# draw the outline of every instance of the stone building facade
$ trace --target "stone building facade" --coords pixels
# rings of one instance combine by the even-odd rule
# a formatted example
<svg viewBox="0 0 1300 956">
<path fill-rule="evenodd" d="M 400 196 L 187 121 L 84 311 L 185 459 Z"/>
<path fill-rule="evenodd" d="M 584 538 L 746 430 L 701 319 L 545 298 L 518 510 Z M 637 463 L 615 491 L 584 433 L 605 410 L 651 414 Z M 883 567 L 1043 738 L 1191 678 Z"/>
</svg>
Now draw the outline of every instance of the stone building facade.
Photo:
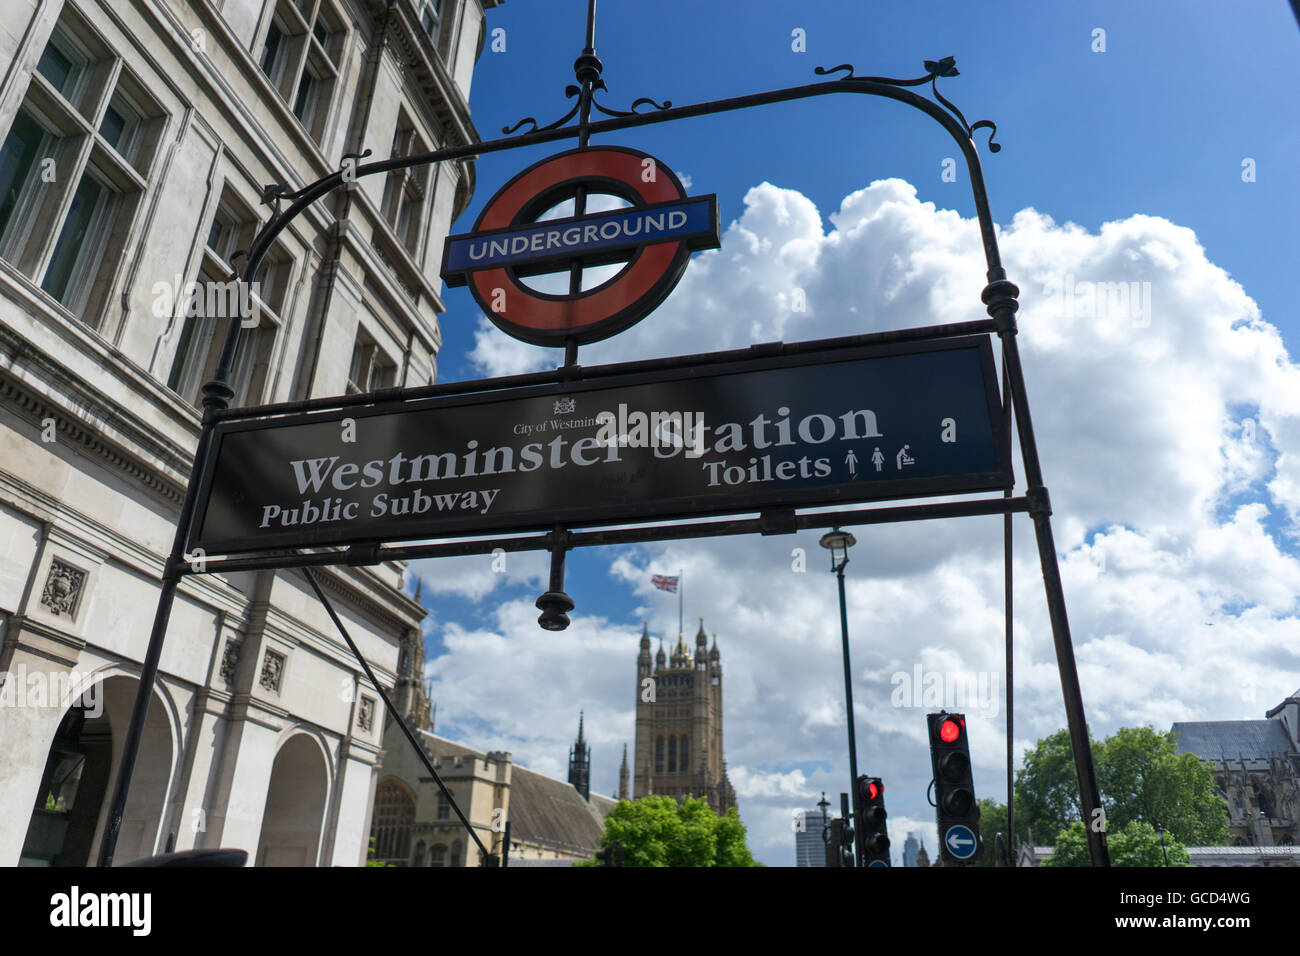
<svg viewBox="0 0 1300 956">
<path fill-rule="evenodd" d="M 648 626 L 643 627 L 637 664 L 637 684 L 634 798 L 660 793 L 681 799 L 692 795 L 706 799 L 716 814 L 722 814 L 735 805 L 735 794 L 727 777 L 723 745 L 722 667 L 715 635 L 711 649 L 701 620 L 692 656 L 681 634 L 669 660 L 661 644 L 652 664 Z"/>
<path fill-rule="evenodd" d="M 1230 844 L 1235 847 L 1300 847 L 1300 690 L 1267 711 L 1264 720 L 1191 722 L 1174 723 L 1171 730 L 1178 734 L 1178 751 L 1195 754 L 1211 765 L 1218 793 L 1227 804 Z"/>
<path fill-rule="evenodd" d="M 417 641 L 402 655 L 393 705 L 402 712 L 451 796 L 449 802 L 394 719 L 388 717 L 371 831 L 375 859 L 393 866 L 458 867 L 483 865 L 482 855 L 453 811 L 453 800 L 490 854 L 501 860 L 508 828 L 510 843 L 507 866 L 564 866 L 592 858 L 599 847 L 605 818 L 619 801 L 588 790 L 589 753 L 580 720 L 578 737 L 571 751 L 570 779 L 567 783 L 515 764 L 509 751 L 480 752 L 437 735 L 428 717 L 430 706 L 417 676 L 423 674 L 423 648 Z M 582 752 L 581 791 L 574 780 L 572 755 Z"/>
<path fill-rule="evenodd" d="M 0 626 L 0 865 L 84 864 L 96 858 L 156 600 L 199 430 L 198 390 L 214 369 L 228 313 L 213 294 L 268 213 L 262 188 L 282 182 L 290 191 L 341 167 L 345 154 L 372 149 L 372 158 L 479 141 L 466 102 L 494 0 L 6 0 L 0 7 Z M 382 705 L 303 579 L 290 571 L 182 578 L 117 851 L 117 863 L 173 849 L 222 846 L 246 848 L 253 864 L 357 865 L 364 859 L 384 724 Z M 473 194 L 473 164 L 461 162 L 364 179 L 316 204 L 277 237 L 254 285 L 255 320 L 244 331 L 234 370 L 235 404 L 252 404 L 432 382 L 440 343 L 438 264 L 446 231 Z M 392 681 L 403 652 L 418 642 L 422 607 L 401 592 L 403 567 L 384 565 L 323 571 L 322 582 L 382 681 Z"/>
</svg>

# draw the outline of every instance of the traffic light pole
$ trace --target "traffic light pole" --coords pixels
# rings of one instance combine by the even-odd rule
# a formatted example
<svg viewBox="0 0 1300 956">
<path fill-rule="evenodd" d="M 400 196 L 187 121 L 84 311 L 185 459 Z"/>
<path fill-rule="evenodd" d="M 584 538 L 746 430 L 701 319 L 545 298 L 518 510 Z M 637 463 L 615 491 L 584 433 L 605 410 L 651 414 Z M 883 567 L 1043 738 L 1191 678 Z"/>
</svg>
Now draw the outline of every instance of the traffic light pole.
<svg viewBox="0 0 1300 956">
<path fill-rule="evenodd" d="M 851 674 L 844 576 L 844 568 L 848 561 L 847 550 L 844 557 L 835 568 L 838 581 L 838 586 L 846 699 L 850 772 L 850 785 L 849 792 L 852 803 L 852 820 L 854 824 L 854 837 L 855 865 L 862 866 L 862 841 L 857 790 L 858 775 L 856 758 L 855 721 L 851 685 Z"/>
</svg>

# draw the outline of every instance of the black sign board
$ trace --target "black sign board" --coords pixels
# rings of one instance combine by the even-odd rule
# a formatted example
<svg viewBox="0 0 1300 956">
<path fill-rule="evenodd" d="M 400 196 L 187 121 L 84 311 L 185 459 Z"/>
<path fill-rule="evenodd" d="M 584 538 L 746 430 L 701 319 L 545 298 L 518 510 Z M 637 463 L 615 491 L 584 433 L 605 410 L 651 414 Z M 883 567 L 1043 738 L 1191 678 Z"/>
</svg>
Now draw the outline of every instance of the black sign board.
<svg viewBox="0 0 1300 956">
<path fill-rule="evenodd" d="M 902 345 L 827 349 L 811 342 L 763 359 L 718 352 L 684 368 L 609 374 L 586 368 L 582 381 L 226 423 L 215 428 L 213 468 L 202 485 L 190 548 L 212 555 L 260 550 L 382 542 L 588 524 L 644 521 L 1002 489 L 1014 484 L 989 337 L 973 336 Z"/>
</svg>

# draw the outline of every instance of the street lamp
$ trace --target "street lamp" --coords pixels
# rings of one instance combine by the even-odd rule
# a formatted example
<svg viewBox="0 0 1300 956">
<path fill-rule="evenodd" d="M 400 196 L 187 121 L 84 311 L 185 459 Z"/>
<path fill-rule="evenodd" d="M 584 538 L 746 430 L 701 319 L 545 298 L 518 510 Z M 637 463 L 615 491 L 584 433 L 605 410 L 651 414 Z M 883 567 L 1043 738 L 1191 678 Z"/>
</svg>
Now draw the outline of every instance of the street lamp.
<svg viewBox="0 0 1300 956">
<path fill-rule="evenodd" d="M 1167 867 L 1169 866 L 1164 834 L 1165 834 L 1165 830 L 1160 823 L 1156 823 L 1155 828 L 1160 837 L 1162 852 L 1164 859 L 1164 866 Z"/>
<path fill-rule="evenodd" d="M 825 800 L 827 799 L 824 790 L 821 795 L 821 799 L 816 806 L 820 809 L 822 818 L 823 826 L 822 834 L 824 844 L 830 845 L 831 841 L 828 813 L 829 801 Z"/>
<path fill-rule="evenodd" d="M 843 568 L 848 564 L 848 550 L 857 543 L 852 534 L 835 528 L 820 538 L 819 544 L 831 553 L 833 573 L 837 574 L 838 584 L 847 715 L 850 769 L 851 777 L 848 791 L 853 801 L 853 820 L 858 820 L 857 793 L 856 781 L 858 774 L 857 770 L 854 719 L 851 686 L 851 674 Z M 861 865 L 861 827 L 855 826 L 855 847 L 858 865 Z"/>
</svg>

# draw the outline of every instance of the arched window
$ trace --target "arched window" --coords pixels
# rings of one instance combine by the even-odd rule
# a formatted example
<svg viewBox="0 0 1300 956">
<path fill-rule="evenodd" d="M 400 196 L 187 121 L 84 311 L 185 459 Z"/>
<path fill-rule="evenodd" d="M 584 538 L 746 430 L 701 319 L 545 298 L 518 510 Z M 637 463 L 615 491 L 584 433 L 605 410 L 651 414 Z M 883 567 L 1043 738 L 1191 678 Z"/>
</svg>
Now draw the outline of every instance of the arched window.
<svg viewBox="0 0 1300 956">
<path fill-rule="evenodd" d="M 683 772 L 690 772 L 689 753 L 689 739 L 687 735 L 682 735 L 680 742 L 679 756 L 680 762 L 680 767 Z"/>
<path fill-rule="evenodd" d="M 665 744 L 663 736 L 656 737 L 655 748 L 655 773 L 664 773 Z"/>
<path fill-rule="evenodd" d="M 423 867 L 425 864 L 425 858 L 426 846 L 425 841 L 421 840 L 417 842 L 414 854 L 413 865 L 417 867 Z"/>
<path fill-rule="evenodd" d="M 667 769 L 669 773 L 677 771 L 677 737 L 670 737 L 668 741 L 668 762 Z"/>
<path fill-rule="evenodd" d="M 381 782 L 377 788 L 372 833 L 375 859 L 397 865 L 408 865 L 410 849 L 410 832 L 415 813 L 415 801 L 408 788 L 398 780 L 390 777 Z"/>
<path fill-rule="evenodd" d="M 1273 817 L 1272 801 L 1267 787 L 1262 787 L 1258 784 L 1254 784 L 1254 795 L 1256 804 L 1261 814 L 1269 818 Z"/>
<path fill-rule="evenodd" d="M 451 860 L 450 865 L 454 867 L 459 867 L 464 865 L 464 860 L 463 845 L 459 839 L 454 841 L 451 847 Z"/>
<path fill-rule="evenodd" d="M 443 844 L 435 844 L 432 848 L 430 856 L 430 866 L 437 867 L 446 867 L 447 846 Z"/>
</svg>

